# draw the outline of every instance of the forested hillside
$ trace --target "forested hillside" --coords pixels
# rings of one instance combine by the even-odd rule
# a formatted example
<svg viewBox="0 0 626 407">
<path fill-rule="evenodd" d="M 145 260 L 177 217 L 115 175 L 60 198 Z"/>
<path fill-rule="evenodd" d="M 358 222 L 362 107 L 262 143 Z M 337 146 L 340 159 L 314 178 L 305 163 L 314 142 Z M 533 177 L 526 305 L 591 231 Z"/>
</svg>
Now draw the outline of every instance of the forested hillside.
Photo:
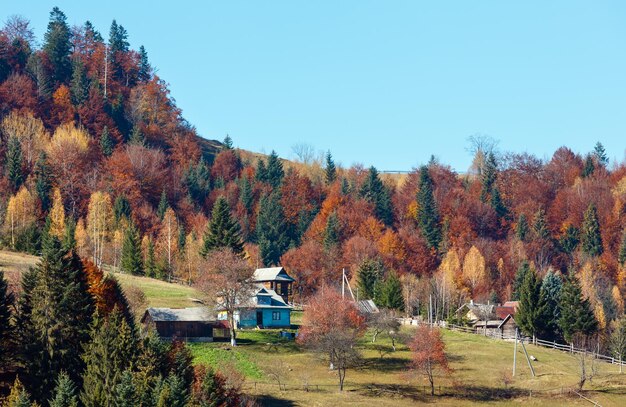
<svg viewBox="0 0 626 407">
<path fill-rule="evenodd" d="M 379 304 L 411 311 L 423 309 L 431 293 L 442 319 L 467 299 L 502 301 L 518 298 L 529 270 L 536 279 L 546 279 L 559 288 L 564 276 L 575 276 L 602 332 L 609 329 L 611 321 L 624 312 L 626 246 L 626 164 L 609 162 L 601 144 L 589 139 L 591 153 L 580 155 L 563 146 L 547 161 L 528 154 L 496 151 L 493 145 L 476 140 L 472 170 L 462 176 L 435 158 L 410 174 L 400 185 L 385 182 L 375 168 L 337 168 L 330 153 L 320 160 L 301 165 L 288 165 L 275 154 L 260 159 L 236 149 L 228 136 L 223 143 L 204 141 L 184 118 L 169 94 L 167 83 L 155 74 L 144 48 L 130 49 L 127 31 L 113 20 L 106 39 L 90 22 L 70 28 L 63 13 L 55 7 L 40 47 L 26 19 L 11 18 L 0 33 L 0 214 L 3 246 L 14 250 L 40 254 L 44 229 L 56 237 L 74 239 L 79 255 L 99 266 L 106 264 L 131 273 L 192 283 L 202 271 L 200 263 L 211 249 L 226 245 L 245 254 L 253 265 L 283 265 L 297 280 L 298 301 L 307 298 L 324 284 L 337 284 L 344 267 L 360 289 L 361 297 L 374 297 Z"/>
</svg>

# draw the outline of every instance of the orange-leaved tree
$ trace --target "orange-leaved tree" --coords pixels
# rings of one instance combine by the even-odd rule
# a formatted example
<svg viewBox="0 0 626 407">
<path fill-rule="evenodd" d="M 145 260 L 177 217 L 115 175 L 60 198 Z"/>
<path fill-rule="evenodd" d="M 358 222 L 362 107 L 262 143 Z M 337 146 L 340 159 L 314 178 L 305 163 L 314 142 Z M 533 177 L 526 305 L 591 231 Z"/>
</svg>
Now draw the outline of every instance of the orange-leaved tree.
<svg viewBox="0 0 626 407">
<path fill-rule="evenodd" d="M 434 395 L 434 380 L 435 372 L 439 371 L 445 374 L 450 374 L 452 371 L 448 364 L 448 361 L 445 352 L 445 346 L 439 329 L 430 327 L 425 325 L 420 325 L 417 329 L 414 337 L 408 345 L 412 352 L 411 359 L 412 371 L 417 374 L 426 376 L 429 382 L 431 390 L 431 395 Z"/>
<path fill-rule="evenodd" d="M 322 355 L 326 355 L 329 359 L 331 369 L 336 369 L 338 374 L 340 391 L 343 391 L 344 382 L 347 369 L 355 365 L 359 358 L 359 353 L 356 347 L 357 342 L 364 334 L 366 327 L 364 318 L 359 312 L 352 301 L 344 298 L 338 292 L 331 288 L 325 287 L 318 292 L 308 303 L 303 315 L 303 322 L 298 339 L 299 343 Z"/>
</svg>

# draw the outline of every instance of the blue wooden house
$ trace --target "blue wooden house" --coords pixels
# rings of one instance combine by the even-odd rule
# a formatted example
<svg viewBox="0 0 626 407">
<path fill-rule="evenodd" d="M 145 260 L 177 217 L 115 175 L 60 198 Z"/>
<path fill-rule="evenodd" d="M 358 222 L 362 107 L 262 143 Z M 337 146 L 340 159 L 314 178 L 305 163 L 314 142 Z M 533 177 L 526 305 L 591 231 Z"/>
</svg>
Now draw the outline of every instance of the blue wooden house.
<svg viewBox="0 0 626 407">
<path fill-rule="evenodd" d="M 282 267 L 276 267 L 267 269 L 257 269 L 254 274 L 253 278 L 255 283 L 254 293 L 246 304 L 242 304 L 240 308 L 235 314 L 235 319 L 238 329 L 245 328 L 289 328 L 291 325 L 290 316 L 292 309 L 288 302 L 291 291 L 291 285 L 295 280 L 287 274 Z M 227 319 L 226 312 L 221 312 L 218 316 L 219 319 Z"/>
</svg>

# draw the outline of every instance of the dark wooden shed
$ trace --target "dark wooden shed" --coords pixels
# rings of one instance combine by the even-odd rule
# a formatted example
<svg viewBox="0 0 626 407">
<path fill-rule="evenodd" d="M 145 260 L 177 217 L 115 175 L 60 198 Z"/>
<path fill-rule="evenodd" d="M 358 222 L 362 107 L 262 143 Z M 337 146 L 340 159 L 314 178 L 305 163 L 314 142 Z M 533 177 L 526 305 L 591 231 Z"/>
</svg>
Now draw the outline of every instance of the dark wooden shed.
<svg viewBox="0 0 626 407">
<path fill-rule="evenodd" d="M 216 339 L 227 339 L 230 335 L 226 321 L 217 321 L 213 315 L 204 307 L 196 307 L 194 308 L 173 309 L 171 308 L 148 308 L 140 321 L 145 325 L 153 325 L 161 338 L 170 340 L 175 339 L 196 342 L 210 342 Z"/>
</svg>

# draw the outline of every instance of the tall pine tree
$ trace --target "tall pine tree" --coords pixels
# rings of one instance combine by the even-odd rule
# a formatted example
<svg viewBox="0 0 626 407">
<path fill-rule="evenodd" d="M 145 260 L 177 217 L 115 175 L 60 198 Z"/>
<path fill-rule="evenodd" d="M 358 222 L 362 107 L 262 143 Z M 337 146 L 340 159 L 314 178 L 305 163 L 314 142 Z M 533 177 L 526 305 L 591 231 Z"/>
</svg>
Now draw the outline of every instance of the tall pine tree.
<svg viewBox="0 0 626 407">
<path fill-rule="evenodd" d="M 438 250 L 442 237 L 439 212 L 434 198 L 433 187 L 433 182 L 427 166 L 422 166 L 420 172 L 419 189 L 417 193 L 417 202 L 418 208 L 416 217 L 417 223 L 422 235 L 431 249 Z"/>
<path fill-rule="evenodd" d="M 50 193 L 52 186 L 50 176 L 51 171 L 47 164 L 47 158 L 45 153 L 41 152 L 35 165 L 35 189 L 41 204 L 42 210 L 45 214 L 49 209 L 51 204 Z"/>
<path fill-rule="evenodd" d="M 220 196 L 215 203 L 212 211 L 212 215 L 203 237 L 203 244 L 199 253 L 205 258 L 210 251 L 222 248 L 230 248 L 235 254 L 243 254 L 244 250 L 241 235 L 240 227 L 236 220 L 232 218 L 229 205 L 225 197 Z"/>
<path fill-rule="evenodd" d="M 16 192 L 24 182 L 24 177 L 22 165 L 23 163 L 22 153 L 20 141 L 17 137 L 11 136 L 8 141 L 8 146 L 6 154 L 6 175 L 10 186 L 14 193 Z"/>
<path fill-rule="evenodd" d="M 67 373 L 61 371 L 56 381 L 56 386 L 54 392 L 54 397 L 49 402 L 50 407 L 79 407 L 79 402 L 77 389 Z"/>
<path fill-rule="evenodd" d="M 542 334 L 545 328 L 547 316 L 546 305 L 541 295 L 541 283 L 533 269 L 525 274 L 524 280 L 519 293 L 519 308 L 515 316 L 515 320 L 523 332 L 528 335 L 535 337 Z"/>
<path fill-rule="evenodd" d="M 330 185 L 334 183 L 337 177 L 337 173 L 335 164 L 334 162 L 330 151 L 328 151 L 325 157 L 326 162 L 325 171 L 325 180 L 327 185 Z"/>
<path fill-rule="evenodd" d="M 542 300 L 546 308 L 546 315 L 545 334 L 547 340 L 556 340 L 560 336 L 559 331 L 558 323 L 561 314 L 560 309 L 560 296 L 562 285 L 562 280 L 559 275 L 549 271 L 542 280 L 541 290 Z"/>
<path fill-rule="evenodd" d="M 141 275 L 144 273 L 141 249 L 141 240 L 139 231 L 133 222 L 130 222 L 124 233 L 121 255 L 121 267 L 124 272 L 134 275 Z"/>
<path fill-rule="evenodd" d="M 375 295 L 375 289 L 376 285 L 382 277 L 384 270 L 383 264 L 379 260 L 365 259 L 360 265 L 357 272 L 357 285 L 359 289 L 359 297 L 366 299 L 374 299 Z"/>
<path fill-rule="evenodd" d="M 374 205 L 374 212 L 376 217 L 386 225 L 390 227 L 393 222 L 393 210 L 390 193 L 381 180 L 375 167 L 371 167 L 368 172 L 368 174 L 361 188 L 360 193 L 363 198 Z"/>
<path fill-rule="evenodd" d="M 529 227 L 527 219 L 525 215 L 524 214 L 520 214 L 518 218 L 518 219 L 516 227 L 516 236 L 520 241 L 525 242 L 527 238 L 529 231 Z"/>
<path fill-rule="evenodd" d="M 269 266 L 278 265 L 281 257 L 288 248 L 289 244 L 289 238 L 287 234 L 287 227 L 285 223 L 282 205 L 281 205 L 279 192 L 276 191 L 268 195 L 263 195 L 259 202 L 259 210 L 257 218 L 256 233 L 257 240 L 259 245 L 260 255 L 264 265 Z"/>
<path fill-rule="evenodd" d="M 579 281 L 574 275 L 570 275 L 565 281 L 561 289 L 560 300 L 560 305 L 561 315 L 558 324 L 566 340 L 571 343 L 577 333 L 586 336 L 593 334 L 597 329 L 598 323 L 595 317 L 589 300 L 583 297 Z"/>
<path fill-rule="evenodd" d="M 326 227 L 324 232 L 323 241 L 324 246 L 326 250 L 329 250 L 336 247 L 339 244 L 340 240 L 341 227 L 337 213 L 333 211 L 328 217 Z"/>
<path fill-rule="evenodd" d="M 71 34 L 69 26 L 66 21 L 66 16 L 58 7 L 54 7 L 50 14 L 50 20 L 48 24 L 47 31 L 44 36 L 44 40 L 43 51 L 46 55 L 52 69 L 51 77 L 55 84 L 67 83 L 70 77 L 72 70 L 70 58 L 71 46 Z"/>
<path fill-rule="evenodd" d="M 278 188 L 281 184 L 284 177 L 284 172 L 283 165 L 280 159 L 275 151 L 272 151 L 268 158 L 267 163 L 266 181 L 275 188 Z"/>
<path fill-rule="evenodd" d="M 600 227 L 596 208 L 594 204 L 592 203 L 585 212 L 582 227 L 582 235 L 581 237 L 582 251 L 589 256 L 595 257 L 601 255 L 603 251 L 602 240 L 600 232 Z"/>
<path fill-rule="evenodd" d="M 8 289 L 8 283 L 4 276 L 4 272 L 0 269 L 0 372 L 7 372 L 11 366 L 13 361 L 13 351 L 15 328 L 13 323 L 11 310 L 14 304 L 14 296 Z"/>
<path fill-rule="evenodd" d="M 107 126 L 104 126 L 103 130 L 101 134 L 99 144 L 101 153 L 106 157 L 108 157 L 112 155 L 115 144 L 113 139 L 110 134 Z"/>
</svg>

